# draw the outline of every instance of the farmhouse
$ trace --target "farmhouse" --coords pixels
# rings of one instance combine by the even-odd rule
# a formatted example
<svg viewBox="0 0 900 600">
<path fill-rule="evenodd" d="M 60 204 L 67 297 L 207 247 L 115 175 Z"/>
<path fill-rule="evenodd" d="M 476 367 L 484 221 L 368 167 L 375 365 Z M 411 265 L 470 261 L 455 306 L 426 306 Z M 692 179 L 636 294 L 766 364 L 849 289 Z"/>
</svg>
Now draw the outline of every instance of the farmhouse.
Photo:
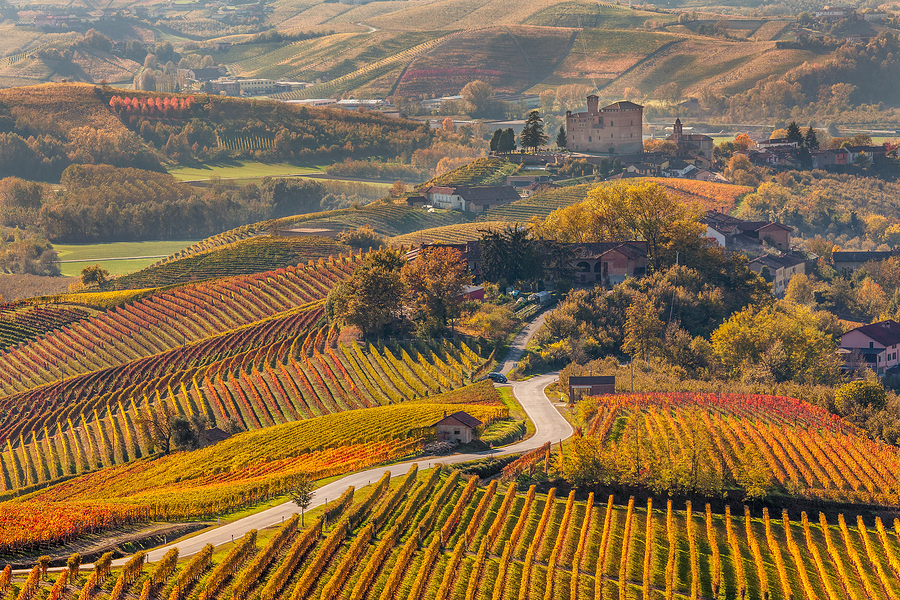
<svg viewBox="0 0 900 600">
<path fill-rule="evenodd" d="M 621 101 L 599 109 L 599 99 L 595 94 L 587 97 L 587 112 L 574 113 L 566 111 L 566 124 L 567 148 L 571 150 L 610 153 L 640 153 L 643 148 L 642 135 L 643 109 L 641 105 L 626 101 Z"/>
<path fill-rule="evenodd" d="M 576 281 L 581 284 L 598 283 L 607 287 L 613 286 L 622 282 L 628 277 L 641 277 L 646 273 L 647 261 L 647 243 L 642 241 L 631 241 L 629 242 L 603 242 L 580 244 L 575 246 L 575 256 L 574 265 L 578 271 Z"/>
<path fill-rule="evenodd" d="M 843 274 L 849 274 L 871 261 L 877 262 L 881 262 L 893 257 L 900 257 L 900 250 L 891 250 L 887 251 L 858 251 L 832 252 L 832 264 L 837 272 Z"/>
<path fill-rule="evenodd" d="M 744 252 L 762 252 L 762 245 L 764 241 L 776 248 L 783 251 L 789 249 L 791 228 L 774 222 L 766 221 L 745 221 L 717 211 L 708 211 L 705 217 L 700 220 L 707 225 L 706 237 L 714 240 L 720 246 L 729 251 Z"/>
<path fill-rule="evenodd" d="M 423 194 L 435 208 L 441 208 L 469 212 L 485 212 L 494 207 L 512 202 L 520 199 L 518 192 L 511 186 L 470 187 L 466 186 L 432 186 L 423 191 Z"/>
<path fill-rule="evenodd" d="M 482 425 L 481 421 L 463 411 L 459 411 L 450 415 L 445 414 L 443 418 L 435 424 L 437 441 L 456 441 L 460 443 L 465 444 L 470 442 L 477 437 L 477 428 Z"/>
<path fill-rule="evenodd" d="M 570 376 L 568 380 L 568 395 L 570 404 L 574 404 L 584 396 L 595 396 L 615 393 L 615 388 L 616 376 Z"/>
<path fill-rule="evenodd" d="M 750 269 L 759 274 L 773 285 L 773 293 L 779 297 L 784 294 L 790 280 L 794 275 L 805 273 L 805 260 L 792 256 L 777 256 L 765 254 L 750 261 L 748 265 Z"/>
<path fill-rule="evenodd" d="M 885 370 L 900 364 L 898 357 L 898 345 L 900 345 L 900 324 L 892 320 L 887 320 L 856 328 L 843 334 L 841 338 L 841 349 L 851 353 L 858 353 L 877 374 L 883 374 Z"/>
</svg>

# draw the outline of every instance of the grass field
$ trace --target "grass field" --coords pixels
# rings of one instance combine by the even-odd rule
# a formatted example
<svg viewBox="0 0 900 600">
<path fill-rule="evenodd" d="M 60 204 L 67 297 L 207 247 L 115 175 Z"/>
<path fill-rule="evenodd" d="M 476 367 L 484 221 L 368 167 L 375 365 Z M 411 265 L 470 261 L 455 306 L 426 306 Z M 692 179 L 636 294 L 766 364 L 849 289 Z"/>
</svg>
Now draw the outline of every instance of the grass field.
<svg viewBox="0 0 900 600">
<path fill-rule="evenodd" d="M 254 161 L 235 161 L 202 165 L 197 167 L 190 167 L 182 166 L 169 169 L 169 173 L 179 180 L 186 181 L 208 180 L 214 177 L 225 179 L 245 179 L 260 178 L 269 176 L 278 177 L 308 173 L 319 173 L 324 172 L 324 165 L 304 164 L 297 165 L 288 163 L 270 163 Z"/>
<path fill-rule="evenodd" d="M 64 276 L 78 276 L 85 266 L 92 265 L 94 260 L 113 275 L 120 275 L 130 273 L 145 268 L 158 261 L 160 256 L 164 257 L 177 252 L 191 245 L 195 241 L 160 241 L 124 242 L 78 245 L 55 244 L 54 248 L 58 253 L 60 261 L 78 260 L 83 262 L 64 263 L 59 266 Z M 140 259 L 123 259 L 123 257 L 151 257 Z"/>
</svg>

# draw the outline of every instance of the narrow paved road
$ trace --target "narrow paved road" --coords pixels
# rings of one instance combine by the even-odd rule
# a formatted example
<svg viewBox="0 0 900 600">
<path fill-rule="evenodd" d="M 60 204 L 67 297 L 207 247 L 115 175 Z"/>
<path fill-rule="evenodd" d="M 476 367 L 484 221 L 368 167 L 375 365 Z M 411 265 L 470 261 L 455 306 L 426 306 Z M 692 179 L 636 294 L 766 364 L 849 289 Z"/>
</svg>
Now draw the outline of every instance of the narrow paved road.
<svg viewBox="0 0 900 600">
<path fill-rule="evenodd" d="M 516 335 L 511 345 L 508 353 L 500 367 L 499 372 L 507 376 L 515 367 L 517 363 L 523 356 L 528 343 L 543 323 L 550 309 L 545 310 Z"/>
<path fill-rule="evenodd" d="M 556 380 L 557 374 L 553 373 L 530 379 L 524 382 L 511 384 L 515 395 L 535 425 L 536 434 L 525 441 L 494 451 L 494 455 L 503 455 L 528 451 L 539 447 L 548 442 L 556 443 L 573 435 L 573 430 L 568 422 L 547 399 L 543 391 L 546 386 Z M 199 551 L 207 544 L 219 545 L 239 538 L 252 529 L 261 529 L 282 523 L 299 511 L 292 502 L 287 502 L 206 532 L 178 543 L 158 548 L 148 553 L 148 560 L 155 563 L 170 549 L 177 546 L 182 557 L 191 555 Z M 485 457 L 488 452 L 435 457 L 425 457 L 418 460 L 379 467 L 347 475 L 316 490 L 310 509 L 337 499 L 350 485 L 359 489 L 378 480 L 385 471 L 390 471 L 392 477 L 403 476 L 413 464 L 418 463 L 421 468 L 427 468 L 436 463 L 453 464 Z M 123 565 L 127 559 L 118 559 L 113 565 Z"/>
</svg>

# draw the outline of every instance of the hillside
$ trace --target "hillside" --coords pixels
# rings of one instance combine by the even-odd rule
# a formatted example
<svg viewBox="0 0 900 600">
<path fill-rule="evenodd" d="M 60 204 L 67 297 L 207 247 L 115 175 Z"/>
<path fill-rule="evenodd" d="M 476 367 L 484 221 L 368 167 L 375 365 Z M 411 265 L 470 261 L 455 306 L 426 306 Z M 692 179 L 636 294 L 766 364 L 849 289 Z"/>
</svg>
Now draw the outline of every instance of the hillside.
<svg viewBox="0 0 900 600">
<path fill-rule="evenodd" d="M 388 476 L 361 490 L 350 489 L 322 518 L 309 517 L 306 529 L 293 518 L 258 540 L 256 532 L 225 546 L 229 553 L 211 558 L 212 547 L 171 569 L 164 562 L 148 567 L 140 563 L 117 586 L 129 592 L 175 589 L 188 594 L 203 592 L 203 598 L 230 598 L 237 594 L 257 593 L 263 598 L 341 598 L 385 600 L 392 598 L 461 598 L 476 599 L 564 597 L 573 600 L 604 597 L 797 598 L 837 598 L 839 589 L 854 597 L 891 598 L 897 588 L 898 535 L 881 518 L 785 513 L 726 507 L 724 511 L 654 499 L 648 502 L 590 495 L 585 501 L 551 488 L 547 494 L 493 481 L 486 488 L 461 478 L 458 471 L 437 468 L 388 480 Z M 87 583 L 87 572 L 72 580 L 71 585 L 109 588 L 117 578 L 106 576 Z"/>
<path fill-rule="evenodd" d="M 493 157 L 477 159 L 442 175 L 438 176 L 419 186 L 419 190 L 432 186 L 448 186 L 465 185 L 475 187 L 479 186 L 504 185 L 508 176 L 519 172 L 519 165 L 501 158 Z"/>
</svg>

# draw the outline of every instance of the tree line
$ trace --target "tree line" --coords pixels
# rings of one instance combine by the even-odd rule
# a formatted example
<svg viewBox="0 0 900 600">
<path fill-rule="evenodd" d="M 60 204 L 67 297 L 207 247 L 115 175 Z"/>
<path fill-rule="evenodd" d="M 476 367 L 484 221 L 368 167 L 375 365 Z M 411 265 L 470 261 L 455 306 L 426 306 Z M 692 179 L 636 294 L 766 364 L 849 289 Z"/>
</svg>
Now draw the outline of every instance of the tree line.
<svg viewBox="0 0 900 600">
<path fill-rule="evenodd" d="M 131 240 L 198 239 L 245 224 L 285 216 L 347 207 L 368 200 L 359 196 L 330 193 L 329 182 L 274 178 L 266 178 L 260 183 L 238 188 L 227 187 L 215 181 L 207 188 L 199 189 L 177 181 L 171 175 L 130 168 L 119 169 L 105 165 L 71 165 L 61 176 L 62 188 L 56 191 L 42 184 L 14 178 L 0 179 L 0 225 L 31 230 L 49 241 L 61 243 L 80 243 Z"/>
</svg>

